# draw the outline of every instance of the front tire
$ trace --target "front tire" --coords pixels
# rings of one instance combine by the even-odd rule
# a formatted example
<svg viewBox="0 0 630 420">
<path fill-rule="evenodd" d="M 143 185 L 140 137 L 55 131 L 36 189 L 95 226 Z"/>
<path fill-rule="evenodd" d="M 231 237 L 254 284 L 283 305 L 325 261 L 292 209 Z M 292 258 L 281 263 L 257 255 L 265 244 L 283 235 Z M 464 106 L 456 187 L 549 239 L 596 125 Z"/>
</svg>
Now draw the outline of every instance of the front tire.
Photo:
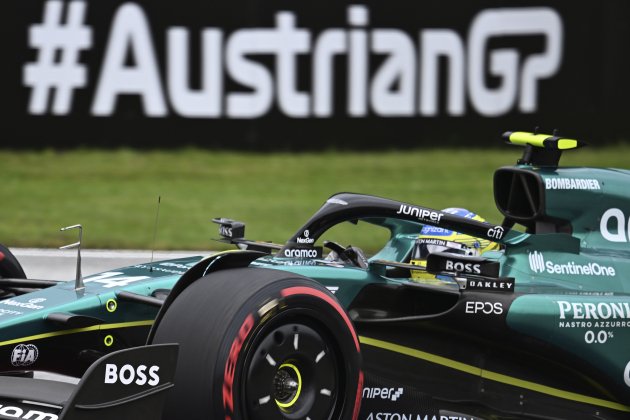
<svg viewBox="0 0 630 420">
<path fill-rule="evenodd" d="M 180 344 L 175 387 L 168 400 L 164 418 L 170 420 L 184 417 L 193 419 L 271 420 L 276 419 L 347 420 L 357 418 L 362 384 L 358 338 L 345 311 L 328 291 L 316 281 L 281 271 L 256 268 L 241 268 L 216 272 L 194 282 L 173 301 L 156 327 L 153 343 L 176 342 Z"/>
<path fill-rule="evenodd" d="M 27 279 L 24 271 L 16 257 L 14 256 L 8 248 L 0 244 L 0 278 L 4 278 Z"/>
</svg>

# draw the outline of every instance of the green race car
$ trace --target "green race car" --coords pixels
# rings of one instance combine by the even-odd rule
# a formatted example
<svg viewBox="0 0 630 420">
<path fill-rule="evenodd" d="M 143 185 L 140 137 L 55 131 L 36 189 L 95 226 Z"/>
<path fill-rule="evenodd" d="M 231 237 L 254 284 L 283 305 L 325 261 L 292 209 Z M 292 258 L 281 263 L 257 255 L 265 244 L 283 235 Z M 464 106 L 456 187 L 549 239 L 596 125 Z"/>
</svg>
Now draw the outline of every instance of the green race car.
<svg viewBox="0 0 630 420">
<path fill-rule="evenodd" d="M 630 410 L 630 170 L 559 167 L 561 152 L 581 146 L 575 139 L 511 131 L 503 135 L 507 142 L 525 147 L 517 165 L 499 168 L 494 175 L 495 201 L 505 220 L 499 225 L 454 213 L 362 194 L 342 193 L 332 196 L 284 245 L 245 239 L 245 223 L 223 218 L 216 219 L 222 240 L 236 245 L 238 250 L 207 256 L 143 264 L 81 278 L 79 269 L 76 281 L 54 282 L 26 279 L 17 261 L 6 248 L 0 248 L 0 372 L 0 418 L 53 420 L 114 418 L 263 419 L 461 420 L 478 419 L 628 419 Z M 480 255 L 432 251 L 421 266 L 413 261 L 419 235 L 428 226 L 498 245 Z M 390 231 L 388 242 L 374 255 L 367 257 L 360 248 L 325 240 L 331 228 L 345 222 L 380 226 Z M 30 378 L 33 371 L 49 371 L 82 378 L 77 385 Z"/>
</svg>

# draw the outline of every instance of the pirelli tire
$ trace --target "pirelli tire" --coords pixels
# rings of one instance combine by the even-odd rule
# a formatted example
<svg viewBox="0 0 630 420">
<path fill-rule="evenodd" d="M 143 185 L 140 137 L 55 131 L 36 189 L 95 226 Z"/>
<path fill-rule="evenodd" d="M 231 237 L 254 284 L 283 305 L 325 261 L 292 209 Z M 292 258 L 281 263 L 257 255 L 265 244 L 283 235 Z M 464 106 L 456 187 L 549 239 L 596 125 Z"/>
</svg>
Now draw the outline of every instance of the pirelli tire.
<svg viewBox="0 0 630 420">
<path fill-rule="evenodd" d="M 25 279 L 26 277 L 25 273 L 19 262 L 15 256 L 11 252 L 8 248 L 1 244 L 0 245 L 0 278 L 8 278 Z"/>
<path fill-rule="evenodd" d="M 345 311 L 329 291 L 314 280 L 277 270 L 257 268 L 239 268 L 215 272 L 194 282 L 175 298 L 156 327 L 153 343 L 178 342 L 180 346 L 174 387 L 167 400 L 163 419 L 262 420 L 304 419 L 319 420 L 349 420 L 358 418 L 363 379 L 358 337 Z"/>
</svg>

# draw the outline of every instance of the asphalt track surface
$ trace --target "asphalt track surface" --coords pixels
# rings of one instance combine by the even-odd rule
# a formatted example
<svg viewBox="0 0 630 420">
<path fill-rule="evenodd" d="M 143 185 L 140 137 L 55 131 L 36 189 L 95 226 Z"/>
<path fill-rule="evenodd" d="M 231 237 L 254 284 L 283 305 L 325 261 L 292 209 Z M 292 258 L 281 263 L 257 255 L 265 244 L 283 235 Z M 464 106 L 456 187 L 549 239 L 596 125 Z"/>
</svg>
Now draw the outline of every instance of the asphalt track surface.
<svg viewBox="0 0 630 420">
<path fill-rule="evenodd" d="M 76 275 L 77 250 L 69 250 L 24 248 L 11 248 L 11 250 L 22 265 L 28 278 L 47 280 L 74 280 Z M 87 249 L 81 251 L 82 267 L 82 274 L 85 276 L 114 269 L 148 262 L 152 259 L 151 250 L 130 250 L 120 251 Z M 210 255 L 211 251 L 156 251 L 153 256 L 153 261 L 179 258 L 196 255 Z"/>
<path fill-rule="evenodd" d="M 65 280 L 74 281 L 76 274 L 77 250 L 69 250 L 21 248 L 12 248 L 10 249 L 22 265 L 27 277 L 32 279 L 53 280 Z M 151 251 L 145 250 L 120 251 L 102 250 L 81 250 L 82 266 L 82 275 L 87 276 L 101 272 L 151 261 L 152 255 Z M 196 255 L 210 255 L 210 251 L 158 251 L 153 254 L 153 261 L 179 258 Z M 41 379 L 56 380 L 76 383 L 78 379 L 54 374 L 37 372 L 35 377 Z"/>
</svg>

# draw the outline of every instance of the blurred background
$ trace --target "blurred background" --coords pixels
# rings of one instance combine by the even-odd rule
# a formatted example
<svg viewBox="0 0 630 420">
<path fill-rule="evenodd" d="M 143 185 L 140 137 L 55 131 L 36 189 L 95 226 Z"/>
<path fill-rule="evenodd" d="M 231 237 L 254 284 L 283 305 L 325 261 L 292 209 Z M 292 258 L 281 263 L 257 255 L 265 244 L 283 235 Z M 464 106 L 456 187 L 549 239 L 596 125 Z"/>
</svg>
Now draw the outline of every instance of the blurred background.
<svg viewBox="0 0 630 420">
<path fill-rule="evenodd" d="M 369 193 L 436 208 L 465 207 L 492 221 L 500 222 L 492 194 L 492 173 L 499 166 L 513 164 L 522 151 L 502 144 L 500 134 L 509 130 L 554 132 L 590 143 L 590 148 L 564 154 L 563 164 L 628 167 L 628 129 L 630 82 L 630 3 L 625 1 L 585 2 L 555 1 L 344 1 L 232 0 L 228 2 L 190 0 L 166 1 L 5 0 L 1 33 L 6 41 L 0 73 L 1 92 L 0 171 L 0 242 L 16 247 L 55 247 L 75 240 L 58 229 L 78 222 L 84 225 L 84 246 L 91 248 L 151 248 L 159 196 L 161 200 L 157 249 L 221 249 L 211 217 L 224 216 L 247 222 L 247 238 L 283 242 L 331 195 L 340 191 Z M 339 233 L 369 251 L 379 247 L 382 232 L 356 231 L 350 224 Z"/>
</svg>

